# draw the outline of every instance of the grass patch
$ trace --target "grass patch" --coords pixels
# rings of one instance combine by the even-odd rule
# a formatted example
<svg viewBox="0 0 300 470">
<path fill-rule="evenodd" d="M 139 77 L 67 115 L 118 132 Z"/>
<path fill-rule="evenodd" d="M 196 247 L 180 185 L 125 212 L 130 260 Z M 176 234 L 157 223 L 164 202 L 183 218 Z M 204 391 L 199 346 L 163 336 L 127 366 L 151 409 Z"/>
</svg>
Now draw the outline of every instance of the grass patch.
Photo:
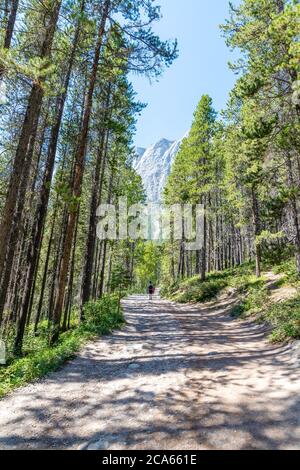
<svg viewBox="0 0 300 470">
<path fill-rule="evenodd" d="M 199 278 L 194 278 L 189 284 L 188 282 L 181 284 L 178 290 L 172 295 L 172 299 L 177 302 L 181 303 L 194 302 L 202 302 L 216 297 L 219 292 L 226 287 L 226 281 L 223 279 L 217 279 L 211 280 L 204 282 L 199 283 Z"/>
<path fill-rule="evenodd" d="M 264 276 L 258 279 L 254 273 L 254 263 L 247 263 L 234 269 L 227 270 L 219 273 L 212 273 L 208 275 L 206 282 L 201 282 L 199 276 L 191 278 L 162 289 L 163 296 L 180 303 L 197 302 L 202 302 L 215 298 L 224 288 L 232 288 L 236 291 L 239 301 L 232 310 L 231 315 L 235 318 L 247 318 L 253 315 L 258 322 L 265 322 L 272 326 L 272 332 L 269 339 L 273 342 L 281 342 L 290 339 L 300 339 L 300 296 L 277 303 L 272 302 L 271 292 L 267 287 Z M 300 287 L 299 277 L 296 271 L 294 258 L 274 267 L 268 266 L 267 270 L 271 270 L 276 274 L 284 274 L 275 284 L 278 287 L 286 285 L 292 285 L 295 287 Z"/>
<path fill-rule="evenodd" d="M 283 284 L 290 284 L 296 287 L 300 287 L 300 282 L 299 275 L 296 270 L 295 262 L 294 258 L 292 258 L 274 267 L 273 268 L 273 272 L 276 274 L 282 274 L 284 275 L 282 279 L 283 280 Z"/>
<path fill-rule="evenodd" d="M 87 341 L 104 334 L 108 333 L 124 324 L 124 318 L 122 310 L 118 310 L 118 298 L 113 296 L 108 296 L 96 302 L 89 302 L 85 307 L 86 320 L 84 324 L 78 326 L 67 332 L 60 335 L 59 342 L 53 347 L 49 347 L 43 333 L 38 337 L 34 337 L 32 333 L 28 332 L 26 338 L 24 351 L 26 356 L 19 359 L 9 358 L 8 366 L 0 366 L 0 398 L 14 389 L 34 380 L 40 378 L 57 369 L 67 360 L 73 358 L 83 344 Z"/>
<path fill-rule="evenodd" d="M 270 336 L 271 342 L 282 342 L 289 339 L 300 339 L 300 298 L 298 295 L 296 298 L 290 299 L 286 301 L 270 305 L 263 314 L 263 319 L 273 326 L 273 330 Z"/>
<path fill-rule="evenodd" d="M 208 273 L 206 281 L 202 282 L 198 276 L 176 283 L 170 286 L 163 286 L 161 292 L 162 296 L 169 298 L 179 303 L 196 302 L 201 302 L 210 300 L 214 298 L 226 287 L 233 287 L 242 290 L 248 282 L 251 282 L 251 278 L 253 271 L 253 263 L 247 263 L 234 269 L 230 269 L 220 272 Z"/>
<path fill-rule="evenodd" d="M 239 292 L 240 296 L 240 301 L 233 309 L 231 313 L 232 316 L 238 318 L 245 318 L 252 315 L 256 315 L 261 314 L 264 308 L 268 305 L 270 296 L 268 291 L 266 287 L 265 280 L 262 278 L 259 279 L 255 278 L 255 282 L 252 278 L 244 284 L 243 288 L 241 288 Z"/>
</svg>

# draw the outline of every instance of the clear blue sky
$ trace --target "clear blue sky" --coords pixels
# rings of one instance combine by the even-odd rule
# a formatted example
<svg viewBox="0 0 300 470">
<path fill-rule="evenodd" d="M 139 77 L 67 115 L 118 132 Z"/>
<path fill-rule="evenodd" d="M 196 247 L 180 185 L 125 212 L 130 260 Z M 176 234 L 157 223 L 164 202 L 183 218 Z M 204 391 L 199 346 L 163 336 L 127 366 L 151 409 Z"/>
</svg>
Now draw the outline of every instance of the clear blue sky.
<svg viewBox="0 0 300 470">
<path fill-rule="evenodd" d="M 218 111 L 225 107 L 230 89 L 233 87 L 236 77 L 228 67 L 228 61 L 234 59 L 234 54 L 227 48 L 218 26 L 228 17 L 229 0 L 158 0 L 157 3 L 161 5 L 162 18 L 161 22 L 155 25 L 155 31 L 164 39 L 171 39 L 177 37 L 179 45 L 179 57 L 157 82 L 150 84 L 148 78 L 133 76 L 131 78 L 139 100 L 148 104 L 138 121 L 135 145 L 145 147 L 156 142 L 163 137 L 172 140 L 180 139 L 190 127 L 193 113 L 202 94 L 208 93 L 213 99 L 215 108 Z M 238 0 L 233 3 L 237 4 Z"/>
</svg>

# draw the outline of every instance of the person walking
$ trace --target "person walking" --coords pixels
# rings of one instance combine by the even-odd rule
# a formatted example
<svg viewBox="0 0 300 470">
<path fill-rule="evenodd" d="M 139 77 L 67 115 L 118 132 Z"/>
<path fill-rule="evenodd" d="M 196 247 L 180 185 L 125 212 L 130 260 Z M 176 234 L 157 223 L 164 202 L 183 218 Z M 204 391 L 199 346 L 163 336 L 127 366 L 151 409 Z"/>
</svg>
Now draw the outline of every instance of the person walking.
<svg viewBox="0 0 300 470">
<path fill-rule="evenodd" d="M 151 281 L 150 280 L 148 287 L 149 300 L 152 301 L 153 297 L 153 295 L 155 291 L 154 287 Z"/>
</svg>

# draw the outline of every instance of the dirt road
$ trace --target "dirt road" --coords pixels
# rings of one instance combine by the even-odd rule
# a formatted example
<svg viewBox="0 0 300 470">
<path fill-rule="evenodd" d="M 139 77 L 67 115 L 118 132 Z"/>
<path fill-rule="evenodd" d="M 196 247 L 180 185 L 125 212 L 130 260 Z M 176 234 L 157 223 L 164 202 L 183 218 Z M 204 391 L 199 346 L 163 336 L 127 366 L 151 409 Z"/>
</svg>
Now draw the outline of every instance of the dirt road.
<svg viewBox="0 0 300 470">
<path fill-rule="evenodd" d="M 299 368 L 289 346 L 271 346 L 265 339 L 265 333 L 262 327 L 249 323 L 234 321 L 228 316 L 232 299 L 228 298 L 200 306 L 180 306 L 158 299 L 151 303 L 144 297 L 130 297 L 124 304 L 128 324 L 123 330 L 89 344 L 82 351 L 77 358 L 44 380 L 21 389 L 0 401 L 0 449 L 130 449 L 300 449 L 300 393 Z"/>
</svg>

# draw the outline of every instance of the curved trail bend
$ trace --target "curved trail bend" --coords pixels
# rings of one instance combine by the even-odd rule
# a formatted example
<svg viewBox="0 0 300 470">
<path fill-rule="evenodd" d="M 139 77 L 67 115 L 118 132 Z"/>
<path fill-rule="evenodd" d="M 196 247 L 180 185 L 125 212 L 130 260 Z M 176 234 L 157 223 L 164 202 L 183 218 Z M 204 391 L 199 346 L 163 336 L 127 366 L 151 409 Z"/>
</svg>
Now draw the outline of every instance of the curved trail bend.
<svg viewBox="0 0 300 470">
<path fill-rule="evenodd" d="M 157 298 L 151 303 L 144 296 L 133 296 L 124 301 L 127 325 L 123 330 L 88 344 L 75 359 L 45 379 L 18 390 L 0 402 L 0 449 L 79 449 L 88 447 L 92 449 L 294 449 L 300 449 L 300 387 L 299 374 L 289 346 L 275 346 L 267 343 L 263 327 L 247 322 L 232 321 L 229 314 L 233 299 L 227 298 L 198 306 L 178 305 Z"/>
</svg>

